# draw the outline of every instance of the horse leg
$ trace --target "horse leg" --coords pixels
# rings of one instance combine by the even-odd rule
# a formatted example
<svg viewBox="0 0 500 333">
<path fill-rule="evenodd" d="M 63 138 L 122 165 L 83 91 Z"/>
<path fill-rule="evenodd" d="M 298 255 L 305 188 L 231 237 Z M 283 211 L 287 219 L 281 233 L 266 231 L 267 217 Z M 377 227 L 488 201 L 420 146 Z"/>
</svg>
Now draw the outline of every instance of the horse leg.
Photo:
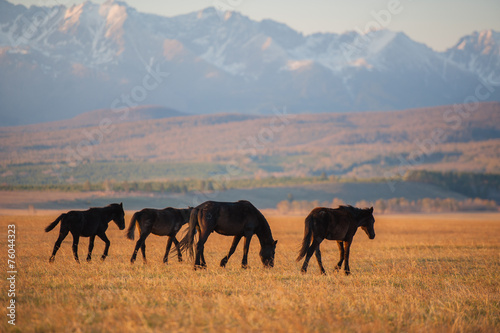
<svg viewBox="0 0 500 333">
<path fill-rule="evenodd" d="M 180 248 L 179 243 L 175 236 L 173 238 L 174 245 L 176 246 L 178 257 L 178 261 L 181 262 L 183 261 L 182 256 L 182 254 Z"/>
<path fill-rule="evenodd" d="M 74 257 L 74 258 L 78 264 L 79 263 L 78 250 L 79 238 L 79 234 L 75 233 L 72 232 L 73 240 L 72 249 Z"/>
<path fill-rule="evenodd" d="M 326 272 L 323 266 L 322 261 L 320 248 L 319 245 L 315 252 L 315 254 L 321 273 L 322 274 L 326 274 Z"/>
<path fill-rule="evenodd" d="M 136 259 L 137 254 L 139 250 L 139 247 L 142 251 L 142 255 L 143 255 L 144 262 L 146 262 L 145 249 L 145 241 L 149 234 L 150 233 L 142 232 L 137 242 L 132 256 L 130 260 L 132 264 L 133 263 L 134 263 Z"/>
<path fill-rule="evenodd" d="M 69 231 L 66 227 L 62 226 L 61 227 L 60 232 L 58 238 L 55 243 L 51 257 L 49 258 L 49 262 L 51 263 L 55 260 L 55 256 L 57 252 L 60 247 L 62 242 L 65 238 L 69 232 Z"/>
<path fill-rule="evenodd" d="M 344 246 L 342 241 L 337 241 L 337 244 L 339 249 L 340 255 L 340 259 L 335 268 L 338 272 L 341 268 L 344 260 Z"/>
<path fill-rule="evenodd" d="M 245 236 L 245 240 L 244 245 L 242 263 L 242 268 L 246 269 L 247 268 L 248 268 L 247 260 L 249 249 L 250 242 L 253 234 L 252 234 L 248 236 Z"/>
<path fill-rule="evenodd" d="M 197 243 L 196 248 L 195 264 L 194 266 L 195 270 L 198 269 L 205 269 L 206 267 L 206 263 L 204 257 L 204 245 L 210 233 L 204 230 L 203 234 L 200 231 L 199 239 Z"/>
<path fill-rule="evenodd" d="M 235 236 L 233 239 L 233 241 L 230 249 L 228 255 L 223 258 L 220 263 L 220 267 L 225 267 L 229 259 L 233 253 L 234 253 L 237 246 L 242 237 L 243 236 Z"/>
<path fill-rule="evenodd" d="M 323 239 L 314 237 L 313 241 L 306 254 L 306 257 L 302 266 L 301 271 L 302 273 L 306 273 L 307 271 L 308 264 L 310 259 L 316 250 L 319 246 Z"/>
<path fill-rule="evenodd" d="M 166 249 L 166 251 L 163 259 L 163 263 L 167 263 L 168 261 L 168 256 L 171 248 L 172 242 L 173 242 L 172 237 L 171 238 L 169 235 L 167 244 Z"/>
<path fill-rule="evenodd" d="M 146 263 L 147 265 L 146 252 L 146 245 L 144 241 L 141 246 L 141 251 L 143 258 L 144 263 Z"/>
<path fill-rule="evenodd" d="M 89 242 L 88 255 L 86 260 L 89 262 L 91 261 L 91 257 L 94 246 L 95 235 L 94 235 L 90 237 Z"/>
<path fill-rule="evenodd" d="M 201 253 L 200 258 L 200 260 L 202 268 L 206 268 L 207 264 L 206 266 L 206 263 L 204 255 L 204 249 Z"/>
<path fill-rule="evenodd" d="M 104 252 L 101 258 L 101 260 L 105 260 L 105 259 L 108 255 L 108 251 L 110 246 L 110 242 L 105 233 L 104 232 L 100 232 L 98 235 L 105 243 L 105 247 Z"/>
<path fill-rule="evenodd" d="M 349 262 L 349 258 L 350 248 L 351 242 L 345 241 L 344 244 L 344 253 L 345 251 L 344 258 L 345 263 L 344 266 L 344 270 L 346 275 L 349 275 L 350 273 Z"/>
</svg>

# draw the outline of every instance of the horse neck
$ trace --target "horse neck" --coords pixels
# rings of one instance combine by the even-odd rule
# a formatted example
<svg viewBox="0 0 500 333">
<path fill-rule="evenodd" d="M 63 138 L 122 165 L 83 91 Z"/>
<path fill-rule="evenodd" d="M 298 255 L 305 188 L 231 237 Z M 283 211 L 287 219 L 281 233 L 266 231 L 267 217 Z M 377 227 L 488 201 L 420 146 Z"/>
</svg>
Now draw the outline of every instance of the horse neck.
<svg viewBox="0 0 500 333">
<path fill-rule="evenodd" d="M 114 211 L 113 207 L 102 207 L 104 208 L 100 208 L 101 212 L 105 213 L 103 215 L 104 218 L 102 222 L 108 223 L 113 220 Z"/>
<path fill-rule="evenodd" d="M 367 215 L 362 215 L 357 218 L 359 219 L 356 219 L 357 225 L 359 227 L 365 226 L 365 227 L 369 226 L 367 224 L 368 219 L 369 221 L 369 216 Z"/>
<path fill-rule="evenodd" d="M 256 233 L 257 236 L 260 242 L 261 246 L 262 247 L 266 245 L 272 244 L 274 241 L 270 227 L 266 219 L 262 216 L 260 217 L 259 218 L 259 228 L 257 228 Z"/>
<path fill-rule="evenodd" d="M 350 207 L 352 209 L 346 209 L 348 212 L 353 218 L 356 223 L 356 226 L 359 227 L 364 226 L 364 221 L 365 221 L 367 217 L 366 215 L 367 213 L 363 210 L 358 210 L 354 208 Z"/>
</svg>

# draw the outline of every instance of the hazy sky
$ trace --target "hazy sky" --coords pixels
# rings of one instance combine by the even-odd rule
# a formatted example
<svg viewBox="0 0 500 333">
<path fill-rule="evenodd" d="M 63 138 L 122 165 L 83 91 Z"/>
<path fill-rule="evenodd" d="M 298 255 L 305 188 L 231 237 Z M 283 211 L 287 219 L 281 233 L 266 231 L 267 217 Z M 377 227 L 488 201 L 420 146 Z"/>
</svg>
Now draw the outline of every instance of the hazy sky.
<svg viewBox="0 0 500 333">
<path fill-rule="evenodd" d="M 479 30 L 490 29 L 500 31 L 500 0 L 344 0 L 222 0 L 124 0 L 139 11 L 153 13 L 165 16 L 173 16 L 199 10 L 211 6 L 238 11 L 255 20 L 269 18 L 286 24 L 293 28 L 306 34 L 317 32 L 333 32 L 340 33 L 351 30 L 365 31 L 367 27 L 379 25 L 391 30 L 404 32 L 416 41 L 424 43 L 436 50 L 441 51 L 454 45 L 460 37 Z M 69 5 L 84 2 L 80 0 L 8 0 L 11 2 L 28 6 L 32 4 L 49 6 L 58 4 Z M 94 0 L 94 2 L 102 4 L 103 0 Z"/>
</svg>

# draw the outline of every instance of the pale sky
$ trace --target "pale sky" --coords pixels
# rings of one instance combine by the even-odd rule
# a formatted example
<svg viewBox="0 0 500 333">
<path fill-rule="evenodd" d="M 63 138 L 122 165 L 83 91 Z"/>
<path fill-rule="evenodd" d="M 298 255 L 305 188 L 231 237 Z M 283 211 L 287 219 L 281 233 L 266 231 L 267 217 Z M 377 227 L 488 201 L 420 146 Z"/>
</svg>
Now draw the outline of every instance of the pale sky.
<svg viewBox="0 0 500 333">
<path fill-rule="evenodd" d="M 217 0 L 124 0 L 131 6 L 142 12 L 152 13 L 164 16 L 173 16 L 200 10 L 210 6 L 237 11 L 257 21 L 268 18 L 284 23 L 296 30 L 308 34 L 319 32 L 328 32 L 341 33 L 352 30 L 365 31 L 370 27 L 378 25 L 393 31 L 404 31 L 411 39 L 425 44 L 437 51 L 442 51 L 456 44 L 459 38 L 477 31 L 488 29 L 500 30 L 500 0 L 340 0 Z M 9 0 L 10 2 L 28 6 L 33 4 L 49 6 L 60 4 L 68 6 L 83 2 L 82 0 Z M 94 0 L 93 2 L 101 3 L 105 0 Z"/>
</svg>

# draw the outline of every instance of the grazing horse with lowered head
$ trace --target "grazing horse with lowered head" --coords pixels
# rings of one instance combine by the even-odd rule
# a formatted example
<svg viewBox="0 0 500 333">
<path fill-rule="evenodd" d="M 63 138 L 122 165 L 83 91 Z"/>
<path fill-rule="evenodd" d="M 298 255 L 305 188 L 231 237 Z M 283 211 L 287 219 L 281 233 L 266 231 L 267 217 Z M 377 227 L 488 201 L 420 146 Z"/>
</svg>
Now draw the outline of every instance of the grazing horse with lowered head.
<svg viewBox="0 0 500 333">
<path fill-rule="evenodd" d="M 256 234 L 261 244 L 260 257 L 262 262 L 265 267 L 274 267 L 274 262 L 275 250 L 277 241 L 273 239 L 271 230 L 267 221 L 260 211 L 247 201 L 229 202 L 220 202 L 208 201 L 198 206 L 192 210 L 190 218 L 188 231 L 180 243 L 183 251 L 189 248 L 191 256 L 193 255 L 193 246 L 195 233 L 198 231 L 199 237 L 196 247 L 196 252 L 194 268 L 206 268 L 206 264 L 204 256 L 204 245 L 209 235 L 214 231 L 222 235 L 229 236 L 234 236 L 233 241 L 228 254 L 220 262 L 220 267 L 225 267 L 229 259 L 234 252 L 241 238 L 245 238 L 242 263 L 242 268 L 248 268 L 247 260 L 250 242 L 253 235 Z"/>
<path fill-rule="evenodd" d="M 108 251 L 110 246 L 110 242 L 105 233 L 108 227 L 108 224 L 112 219 L 122 231 L 125 227 L 124 212 L 122 203 L 118 204 L 114 203 L 102 208 L 91 208 L 85 211 L 72 211 L 62 214 L 53 222 L 45 228 L 46 233 L 53 230 L 60 221 L 61 223 L 59 236 L 55 243 L 49 262 L 54 262 L 56 254 L 66 236 L 71 232 L 73 239 L 73 243 L 72 247 L 74 258 L 79 264 L 78 251 L 79 237 L 90 237 L 87 261 L 91 261 L 91 256 L 94 245 L 94 241 L 96 236 L 102 239 L 105 243 L 105 249 L 101 259 L 104 260 L 108 255 Z"/>
<path fill-rule="evenodd" d="M 370 239 L 375 239 L 373 208 L 365 209 L 361 209 L 350 206 L 341 206 L 336 209 L 318 207 L 312 210 L 305 220 L 305 230 L 302 245 L 297 261 L 300 261 L 304 256 L 306 257 L 301 270 L 304 274 L 307 270 L 309 261 L 313 253 L 315 253 L 322 275 L 326 273 L 321 260 L 320 244 L 325 238 L 329 240 L 336 240 L 340 253 L 340 260 L 335 269 L 340 270 L 344 261 L 344 270 L 346 275 L 350 274 L 349 259 L 350 247 L 354 236 L 359 226 L 366 232 Z"/>
<path fill-rule="evenodd" d="M 179 243 L 176 236 L 181 227 L 188 222 L 192 208 L 182 209 L 177 209 L 169 207 L 164 209 L 156 209 L 146 208 L 134 214 L 131 219 L 127 234 L 127 238 L 133 240 L 135 227 L 137 226 L 140 236 L 137 242 L 132 256 L 130 262 L 135 263 L 137 252 L 141 249 L 144 262 L 147 262 L 146 257 L 146 249 L 145 240 L 151 233 L 160 236 L 168 236 L 168 240 L 165 254 L 163 260 L 164 264 L 168 262 L 168 257 L 172 243 L 173 242 L 177 249 L 179 263 L 182 261 L 182 255 L 180 250 Z"/>
</svg>

